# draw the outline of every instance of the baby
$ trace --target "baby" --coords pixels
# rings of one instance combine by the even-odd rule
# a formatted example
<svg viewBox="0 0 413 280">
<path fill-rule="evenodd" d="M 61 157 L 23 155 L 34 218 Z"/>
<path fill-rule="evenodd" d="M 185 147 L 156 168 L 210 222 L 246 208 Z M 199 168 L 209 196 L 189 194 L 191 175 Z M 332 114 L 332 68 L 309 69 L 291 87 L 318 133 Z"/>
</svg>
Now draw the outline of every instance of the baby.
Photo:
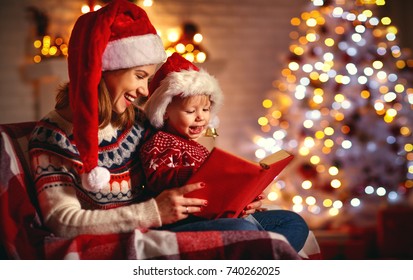
<svg viewBox="0 0 413 280">
<path fill-rule="evenodd" d="M 151 196 L 155 196 L 165 189 L 183 185 L 200 166 L 209 154 L 208 149 L 195 140 L 202 136 L 210 121 L 216 114 L 222 102 L 222 92 L 215 78 L 202 69 L 198 68 L 179 54 L 174 52 L 156 73 L 149 86 L 149 97 L 144 107 L 145 112 L 150 122 L 156 131 L 143 145 L 140 151 L 141 158 L 146 179 L 145 191 Z"/>
</svg>

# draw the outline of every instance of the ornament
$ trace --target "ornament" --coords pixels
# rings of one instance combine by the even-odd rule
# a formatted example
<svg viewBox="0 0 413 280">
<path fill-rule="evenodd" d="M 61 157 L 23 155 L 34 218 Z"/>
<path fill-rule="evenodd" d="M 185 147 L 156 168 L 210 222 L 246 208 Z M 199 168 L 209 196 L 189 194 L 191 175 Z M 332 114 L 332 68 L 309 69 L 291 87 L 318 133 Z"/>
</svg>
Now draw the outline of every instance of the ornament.
<svg viewBox="0 0 413 280">
<path fill-rule="evenodd" d="M 216 128 L 209 127 L 206 129 L 205 136 L 207 137 L 211 137 L 215 138 L 215 137 L 219 136 L 219 135 Z"/>
</svg>

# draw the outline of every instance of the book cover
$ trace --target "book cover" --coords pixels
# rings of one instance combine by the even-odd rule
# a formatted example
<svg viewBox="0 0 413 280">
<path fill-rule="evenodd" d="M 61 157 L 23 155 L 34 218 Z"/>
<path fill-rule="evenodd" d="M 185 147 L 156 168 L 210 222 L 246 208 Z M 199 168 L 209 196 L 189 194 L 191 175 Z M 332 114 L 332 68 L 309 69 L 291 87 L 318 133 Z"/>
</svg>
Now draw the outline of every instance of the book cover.
<svg viewBox="0 0 413 280">
<path fill-rule="evenodd" d="M 283 150 L 281 150 L 265 158 L 259 162 L 254 162 L 247 160 L 223 150 L 215 147 L 203 164 L 192 176 L 187 183 L 191 183 L 202 182 L 206 183 L 206 187 L 186 194 L 185 197 L 189 197 L 200 198 L 208 200 L 208 206 L 204 207 L 202 212 L 194 214 L 198 216 L 210 219 L 229 217 L 238 217 L 244 208 L 256 198 L 281 172 L 290 162 L 294 156 Z"/>
</svg>

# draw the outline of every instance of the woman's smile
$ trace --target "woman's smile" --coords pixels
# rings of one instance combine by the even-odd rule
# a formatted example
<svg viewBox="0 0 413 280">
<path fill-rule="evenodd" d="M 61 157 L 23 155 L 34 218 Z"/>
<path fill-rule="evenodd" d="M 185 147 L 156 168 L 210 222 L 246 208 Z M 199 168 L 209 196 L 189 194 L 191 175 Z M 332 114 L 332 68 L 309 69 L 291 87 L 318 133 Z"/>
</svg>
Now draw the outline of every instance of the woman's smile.
<svg viewBox="0 0 413 280">
<path fill-rule="evenodd" d="M 131 103 L 133 103 L 137 97 L 132 95 L 128 93 L 125 93 L 124 95 L 125 99 Z"/>
</svg>

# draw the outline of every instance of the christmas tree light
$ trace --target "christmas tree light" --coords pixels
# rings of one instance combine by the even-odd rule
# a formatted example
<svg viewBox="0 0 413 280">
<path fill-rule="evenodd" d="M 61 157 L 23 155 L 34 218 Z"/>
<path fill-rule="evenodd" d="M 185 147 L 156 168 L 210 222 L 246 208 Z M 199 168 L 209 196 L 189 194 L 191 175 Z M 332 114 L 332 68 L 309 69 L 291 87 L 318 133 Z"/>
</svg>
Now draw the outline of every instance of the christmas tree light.
<svg viewBox="0 0 413 280">
<path fill-rule="evenodd" d="M 268 188 L 267 199 L 273 204 L 301 213 L 313 227 L 326 227 L 347 222 L 353 223 L 364 222 L 362 216 L 371 221 L 379 207 L 394 203 L 402 203 L 413 187 L 413 102 L 412 73 L 413 63 L 408 50 L 403 50 L 397 43 L 398 30 L 388 17 L 379 18 L 374 15 L 377 6 L 384 5 L 384 1 L 350 0 L 313 0 L 307 11 L 290 21 L 296 30 L 291 33 L 290 53 L 285 67 L 273 85 L 274 89 L 262 103 L 266 113 L 258 121 L 264 136 L 257 136 L 254 140 L 257 145 L 256 156 L 261 158 L 281 148 L 294 153 L 296 158 L 289 168 Z"/>
</svg>

